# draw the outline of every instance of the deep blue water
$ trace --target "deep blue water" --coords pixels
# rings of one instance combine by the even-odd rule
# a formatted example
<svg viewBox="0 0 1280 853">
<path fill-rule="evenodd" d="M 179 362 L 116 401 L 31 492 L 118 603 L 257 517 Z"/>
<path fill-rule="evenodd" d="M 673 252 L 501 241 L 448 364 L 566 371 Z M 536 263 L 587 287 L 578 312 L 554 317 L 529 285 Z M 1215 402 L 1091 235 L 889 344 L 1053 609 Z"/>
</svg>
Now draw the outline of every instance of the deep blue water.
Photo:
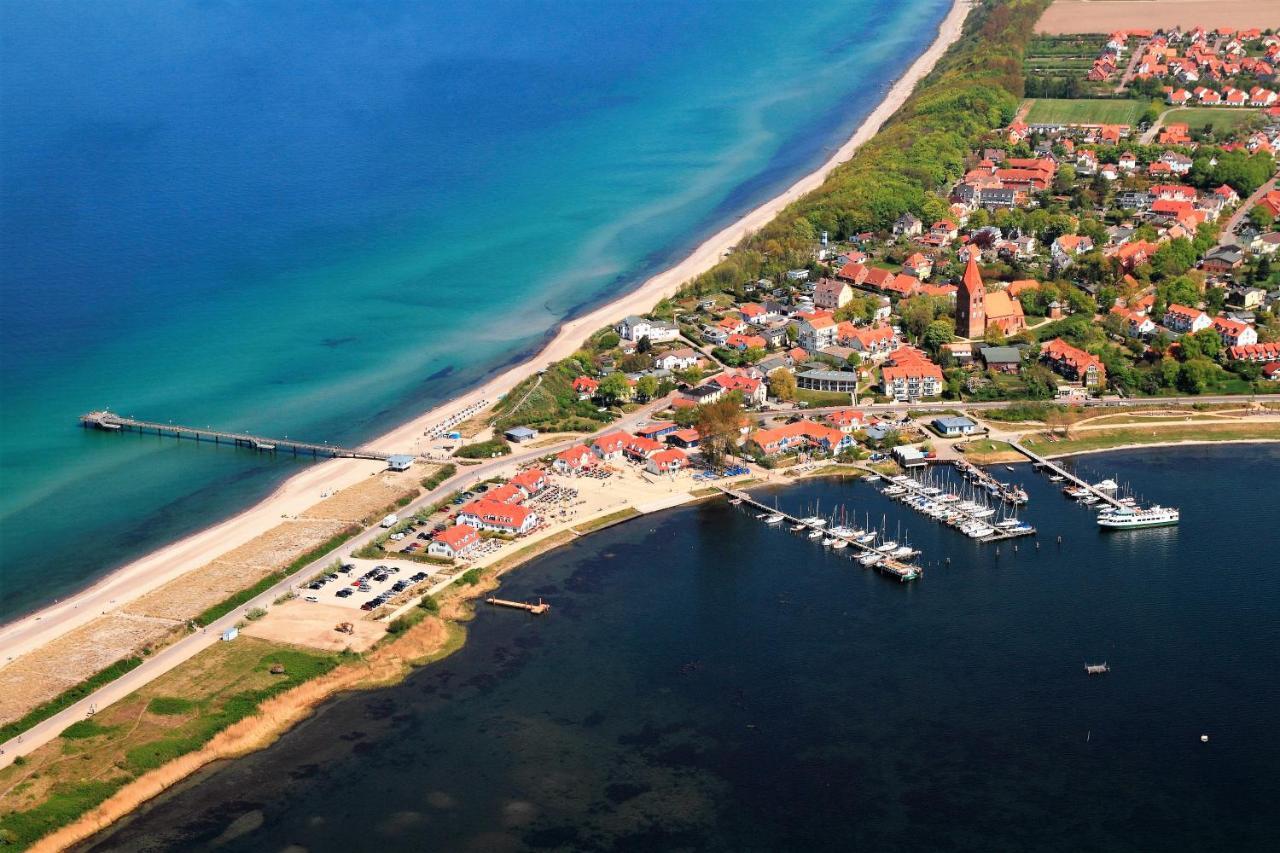
<svg viewBox="0 0 1280 853">
<path fill-rule="evenodd" d="M 298 468 L 295 461 L 133 437 L 86 434 L 74 427 L 77 414 L 100 406 L 140 417 L 350 444 L 370 437 L 533 347 L 564 317 L 637 283 L 828 156 L 933 37 L 948 0 L 797 2 L 550 2 L 73 2 L 0 2 L 0 418 L 0 619 L 66 593 L 110 568 L 239 509 Z"/>
<path fill-rule="evenodd" d="M 1023 483 L 1032 495 L 1024 516 L 1039 528 L 1039 538 L 995 550 L 914 514 L 859 481 L 809 482 L 775 493 L 784 509 L 845 506 L 909 531 L 928 568 L 918 584 L 902 586 L 719 500 L 646 517 L 593 535 L 523 566 L 502 584 L 505 598 L 545 597 L 554 607 L 543 619 L 491 608 L 480 610 L 463 650 L 395 687 L 336 699 L 267 750 L 210 768 L 85 847 L 97 851 L 585 850 L 618 851 L 1181 851 L 1247 853 L 1274 849 L 1280 822 L 1273 803 L 1280 744 L 1274 721 L 1280 702 L 1280 534 L 1268 496 L 1280 475 L 1280 448 L 1240 446 L 1147 451 L 1081 458 L 1077 464 L 1092 478 L 1111 476 L 1184 513 L 1179 528 L 1102 533 L 1092 516 L 1025 465 L 999 476 Z M 1089 678 L 1082 665 L 1106 660 L 1111 674 Z"/>
</svg>

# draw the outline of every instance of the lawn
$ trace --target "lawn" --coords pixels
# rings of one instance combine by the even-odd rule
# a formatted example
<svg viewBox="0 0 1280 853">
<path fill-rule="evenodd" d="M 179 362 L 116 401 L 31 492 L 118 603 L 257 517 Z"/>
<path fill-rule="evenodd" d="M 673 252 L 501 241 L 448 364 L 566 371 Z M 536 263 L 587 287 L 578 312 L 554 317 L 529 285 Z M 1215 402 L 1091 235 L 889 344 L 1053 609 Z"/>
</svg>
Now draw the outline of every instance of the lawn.
<svg viewBox="0 0 1280 853">
<path fill-rule="evenodd" d="M 1169 427 L 1125 428 L 1080 432 L 1071 438 L 1048 443 L 1041 433 L 1022 442 L 1042 453 L 1061 454 L 1104 449 L 1120 446 L 1185 441 L 1218 441 L 1259 439 L 1280 440 L 1280 424 L 1260 423 L 1240 424 L 1192 424 Z"/>
<path fill-rule="evenodd" d="M 1202 108 L 1186 108 L 1173 110 L 1167 113 L 1163 121 L 1164 126 L 1173 123 L 1186 123 L 1191 130 L 1200 130 L 1206 125 L 1212 124 L 1214 132 L 1234 130 L 1258 115 L 1258 110 L 1254 109 L 1200 107 Z"/>
<path fill-rule="evenodd" d="M 1143 104 L 1139 101 L 1123 99 L 1041 99 L 1033 99 L 1026 120 L 1027 124 L 1115 124 L 1136 125 L 1144 109 Z"/>
</svg>

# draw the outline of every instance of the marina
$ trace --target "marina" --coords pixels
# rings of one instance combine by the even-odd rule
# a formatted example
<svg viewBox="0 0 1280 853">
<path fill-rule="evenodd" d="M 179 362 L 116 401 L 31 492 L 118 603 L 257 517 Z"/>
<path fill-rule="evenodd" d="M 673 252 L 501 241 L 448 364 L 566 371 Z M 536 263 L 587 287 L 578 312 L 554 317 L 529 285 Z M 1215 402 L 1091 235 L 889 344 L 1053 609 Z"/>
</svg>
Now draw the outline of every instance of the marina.
<svg viewBox="0 0 1280 853">
<path fill-rule="evenodd" d="M 864 567 L 872 568 L 903 583 L 916 580 L 922 575 L 922 568 L 905 560 L 919 555 L 919 551 L 891 540 L 885 541 L 874 531 L 851 527 L 844 524 L 830 525 L 827 519 L 817 515 L 802 518 L 793 516 L 758 501 L 746 493 L 721 486 L 716 486 L 722 493 L 730 497 L 730 503 L 736 506 L 747 506 L 756 510 L 756 518 L 771 526 L 786 524 L 792 532 L 801 533 L 835 551 L 851 550 L 851 557 Z"/>
<path fill-rule="evenodd" d="M 1036 534 L 1036 529 L 1012 514 L 1003 513 L 977 497 L 990 493 L 986 489 L 967 495 L 947 487 L 926 482 L 905 474 L 894 476 L 879 475 L 888 484 L 881 489 L 882 493 L 941 523 L 955 528 L 971 538 L 984 543 L 1002 541 Z M 1003 514 L 1002 518 L 994 521 L 996 514 Z"/>
</svg>

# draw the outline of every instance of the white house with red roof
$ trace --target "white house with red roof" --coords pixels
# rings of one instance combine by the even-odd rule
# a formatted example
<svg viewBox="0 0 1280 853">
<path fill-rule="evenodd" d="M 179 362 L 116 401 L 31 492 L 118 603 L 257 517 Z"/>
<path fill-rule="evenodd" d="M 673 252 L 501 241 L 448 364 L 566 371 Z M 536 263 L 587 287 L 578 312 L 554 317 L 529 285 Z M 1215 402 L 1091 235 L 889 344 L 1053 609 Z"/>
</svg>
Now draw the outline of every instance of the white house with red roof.
<svg viewBox="0 0 1280 853">
<path fill-rule="evenodd" d="M 573 389 L 577 394 L 579 400 L 587 400 L 592 398 L 598 393 L 599 383 L 596 379 L 586 376 L 578 376 L 573 381 L 572 385 Z"/>
<path fill-rule="evenodd" d="M 655 440 L 641 436 L 632 436 L 625 446 L 624 451 L 628 457 L 636 461 L 645 461 L 663 449 L 663 444 Z"/>
<path fill-rule="evenodd" d="M 591 448 L 585 445 L 577 445 L 557 454 L 552 464 L 555 471 L 564 474 L 575 474 L 593 467 L 596 463 L 596 457 Z"/>
<path fill-rule="evenodd" d="M 837 325 L 829 315 L 819 315 L 802 320 L 798 327 L 798 342 L 806 350 L 812 353 L 833 345 L 836 341 Z"/>
<path fill-rule="evenodd" d="M 1231 360 L 1258 363 L 1263 363 L 1280 360 L 1280 342 L 1267 342 L 1248 345 L 1233 346 L 1228 349 L 1228 356 Z"/>
<path fill-rule="evenodd" d="M 1212 325 L 1212 320 L 1206 313 L 1198 309 L 1171 302 L 1163 318 L 1163 325 L 1173 331 L 1183 333 L 1195 333 Z"/>
<path fill-rule="evenodd" d="M 815 306 L 820 309 L 835 310 L 840 308 L 851 301 L 853 296 L 852 288 L 843 280 L 823 278 L 816 285 L 813 298 Z"/>
<path fill-rule="evenodd" d="M 841 432 L 847 434 L 863 428 L 866 424 L 866 417 L 863 411 L 853 409 L 842 409 L 830 413 L 825 416 L 826 421 Z"/>
<path fill-rule="evenodd" d="M 477 529 L 518 535 L 527 533 L 536 527 L 541 519 L 531 509 L 518 505 L 509 505 L 483 497 L 463 506 L 456 518 L 460 524 L 468 525 Z"/>
<path fill-rule="evenodd" d="M 545 472 L 541 468 L 533 467 L 523 471 L 512 477 L 509 481 L 509 485 L 516 487 L 521 491 L 526 499 L 530 498 L 540 493 L 550 485 Z"/>
<path fill-rule="evenodd" d="M 667 448 L 656 452 L 649 456 L 644 467 L 653 474 L 664 474 L 673 473 L 688 466 L 688 456 L 680 450 L 673 448 Z"/>
<path fill-rule="evenodd" d="M 892 327 L 887 325 L 879 325 L 867 327 L 856 327 L 842 328 L 839 338 L 839 342 L 867 357 L 886 355 L 894 350 L 897 346 L 897 340 Z"/>
<path fill-rule="evenodd" d="M 615 461 L 623 458 L 627 445 L 633 438 L 630 434 L 622 430 L 618 430 L 597 438 L 592 445 L 592 450 L 599 459 L 606 461 Z"/>
<path fill-rule="evenodd" d="M 1218 333 L 1224 346 L 1231 347 L 1252 345 L 1258 342 L 1257 332 L 1252 325 L 1226 317 L 1214 317 L 1213 322 L 1213 327 Z"/>
<path fill-rule="evenodd" d="M 814 447 L 832 453 L 837 453 L 855 444 L 851 436 L 831 427 L 811 421 L 803 420 L 774 428 L 757 430 L 751 437 L 761 448 L 766 455 L 777 455 L 791 449 L 806 447 Z"/>
<path fill-rule="evenodd" d="M 749 404 L 759 404 L 765 402 L 767 398 L 767 389 L 763 381 L 754 377 L 738 374 L 722 373 L 709 380 L 707 384 L 711 384 L 721 387 L 726 393 L 736 391 L 742 394 L 745 402 Z"/>
<path fill-rule="evenodd" d="M 478 529 L 468 524 L 456 524 L 434 535 L 427 549 L 428 554 L 451 559 L 456 559 L 465 555 L 481 541 Z"/>
</svg>

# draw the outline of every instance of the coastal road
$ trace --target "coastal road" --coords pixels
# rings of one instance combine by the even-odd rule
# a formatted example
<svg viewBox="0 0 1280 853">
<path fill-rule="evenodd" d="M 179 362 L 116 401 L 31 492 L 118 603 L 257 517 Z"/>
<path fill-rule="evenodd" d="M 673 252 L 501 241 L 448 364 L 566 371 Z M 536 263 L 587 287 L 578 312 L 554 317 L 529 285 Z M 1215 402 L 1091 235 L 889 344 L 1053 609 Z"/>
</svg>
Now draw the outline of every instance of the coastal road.
<svg viewBox="0 0 1280 853">
<path fill-rule="evenodd" d="M 1275 189 L 1278 180 L 1273 177 L 1242 202 L 1237 210 L 1220 231 L 1218 247 L 1233 244 L 1236 230 L 1248 214 L 1260 201 L 1265 194 Z"/>
<path fill-rule="evenodd" d="M 384 531 L 375 525 L 306 566 L 234 610 L 201 629 L 182 638 L 147 659 L 136 668 L 18 736 L 0 745 L 0 767 L 8 766 L 18 755 L 26 755 L 58 736 L 66 727 L 123 698 L 220 641 L 221 634 L 244 618 L 244 613 L 255 608 L 270 609 L 276 599 L 294 590 L 339 559 L 367 544 Z M 459 472 L 436 488 L 407 505 L 401 512 L 406 516 L 459 490 L 463 490 L 495 475 L 504 469 L 529 462 L 561 451 L 581 442 L 583 438 L 573 438 L 548 446 L 500 457 L 474 466 L 460 467 Z M 670 396 L 652 402 L 614 422 L 595 435 L 619 429 L 629 430 L 670 404 Z"/>
</svg>

